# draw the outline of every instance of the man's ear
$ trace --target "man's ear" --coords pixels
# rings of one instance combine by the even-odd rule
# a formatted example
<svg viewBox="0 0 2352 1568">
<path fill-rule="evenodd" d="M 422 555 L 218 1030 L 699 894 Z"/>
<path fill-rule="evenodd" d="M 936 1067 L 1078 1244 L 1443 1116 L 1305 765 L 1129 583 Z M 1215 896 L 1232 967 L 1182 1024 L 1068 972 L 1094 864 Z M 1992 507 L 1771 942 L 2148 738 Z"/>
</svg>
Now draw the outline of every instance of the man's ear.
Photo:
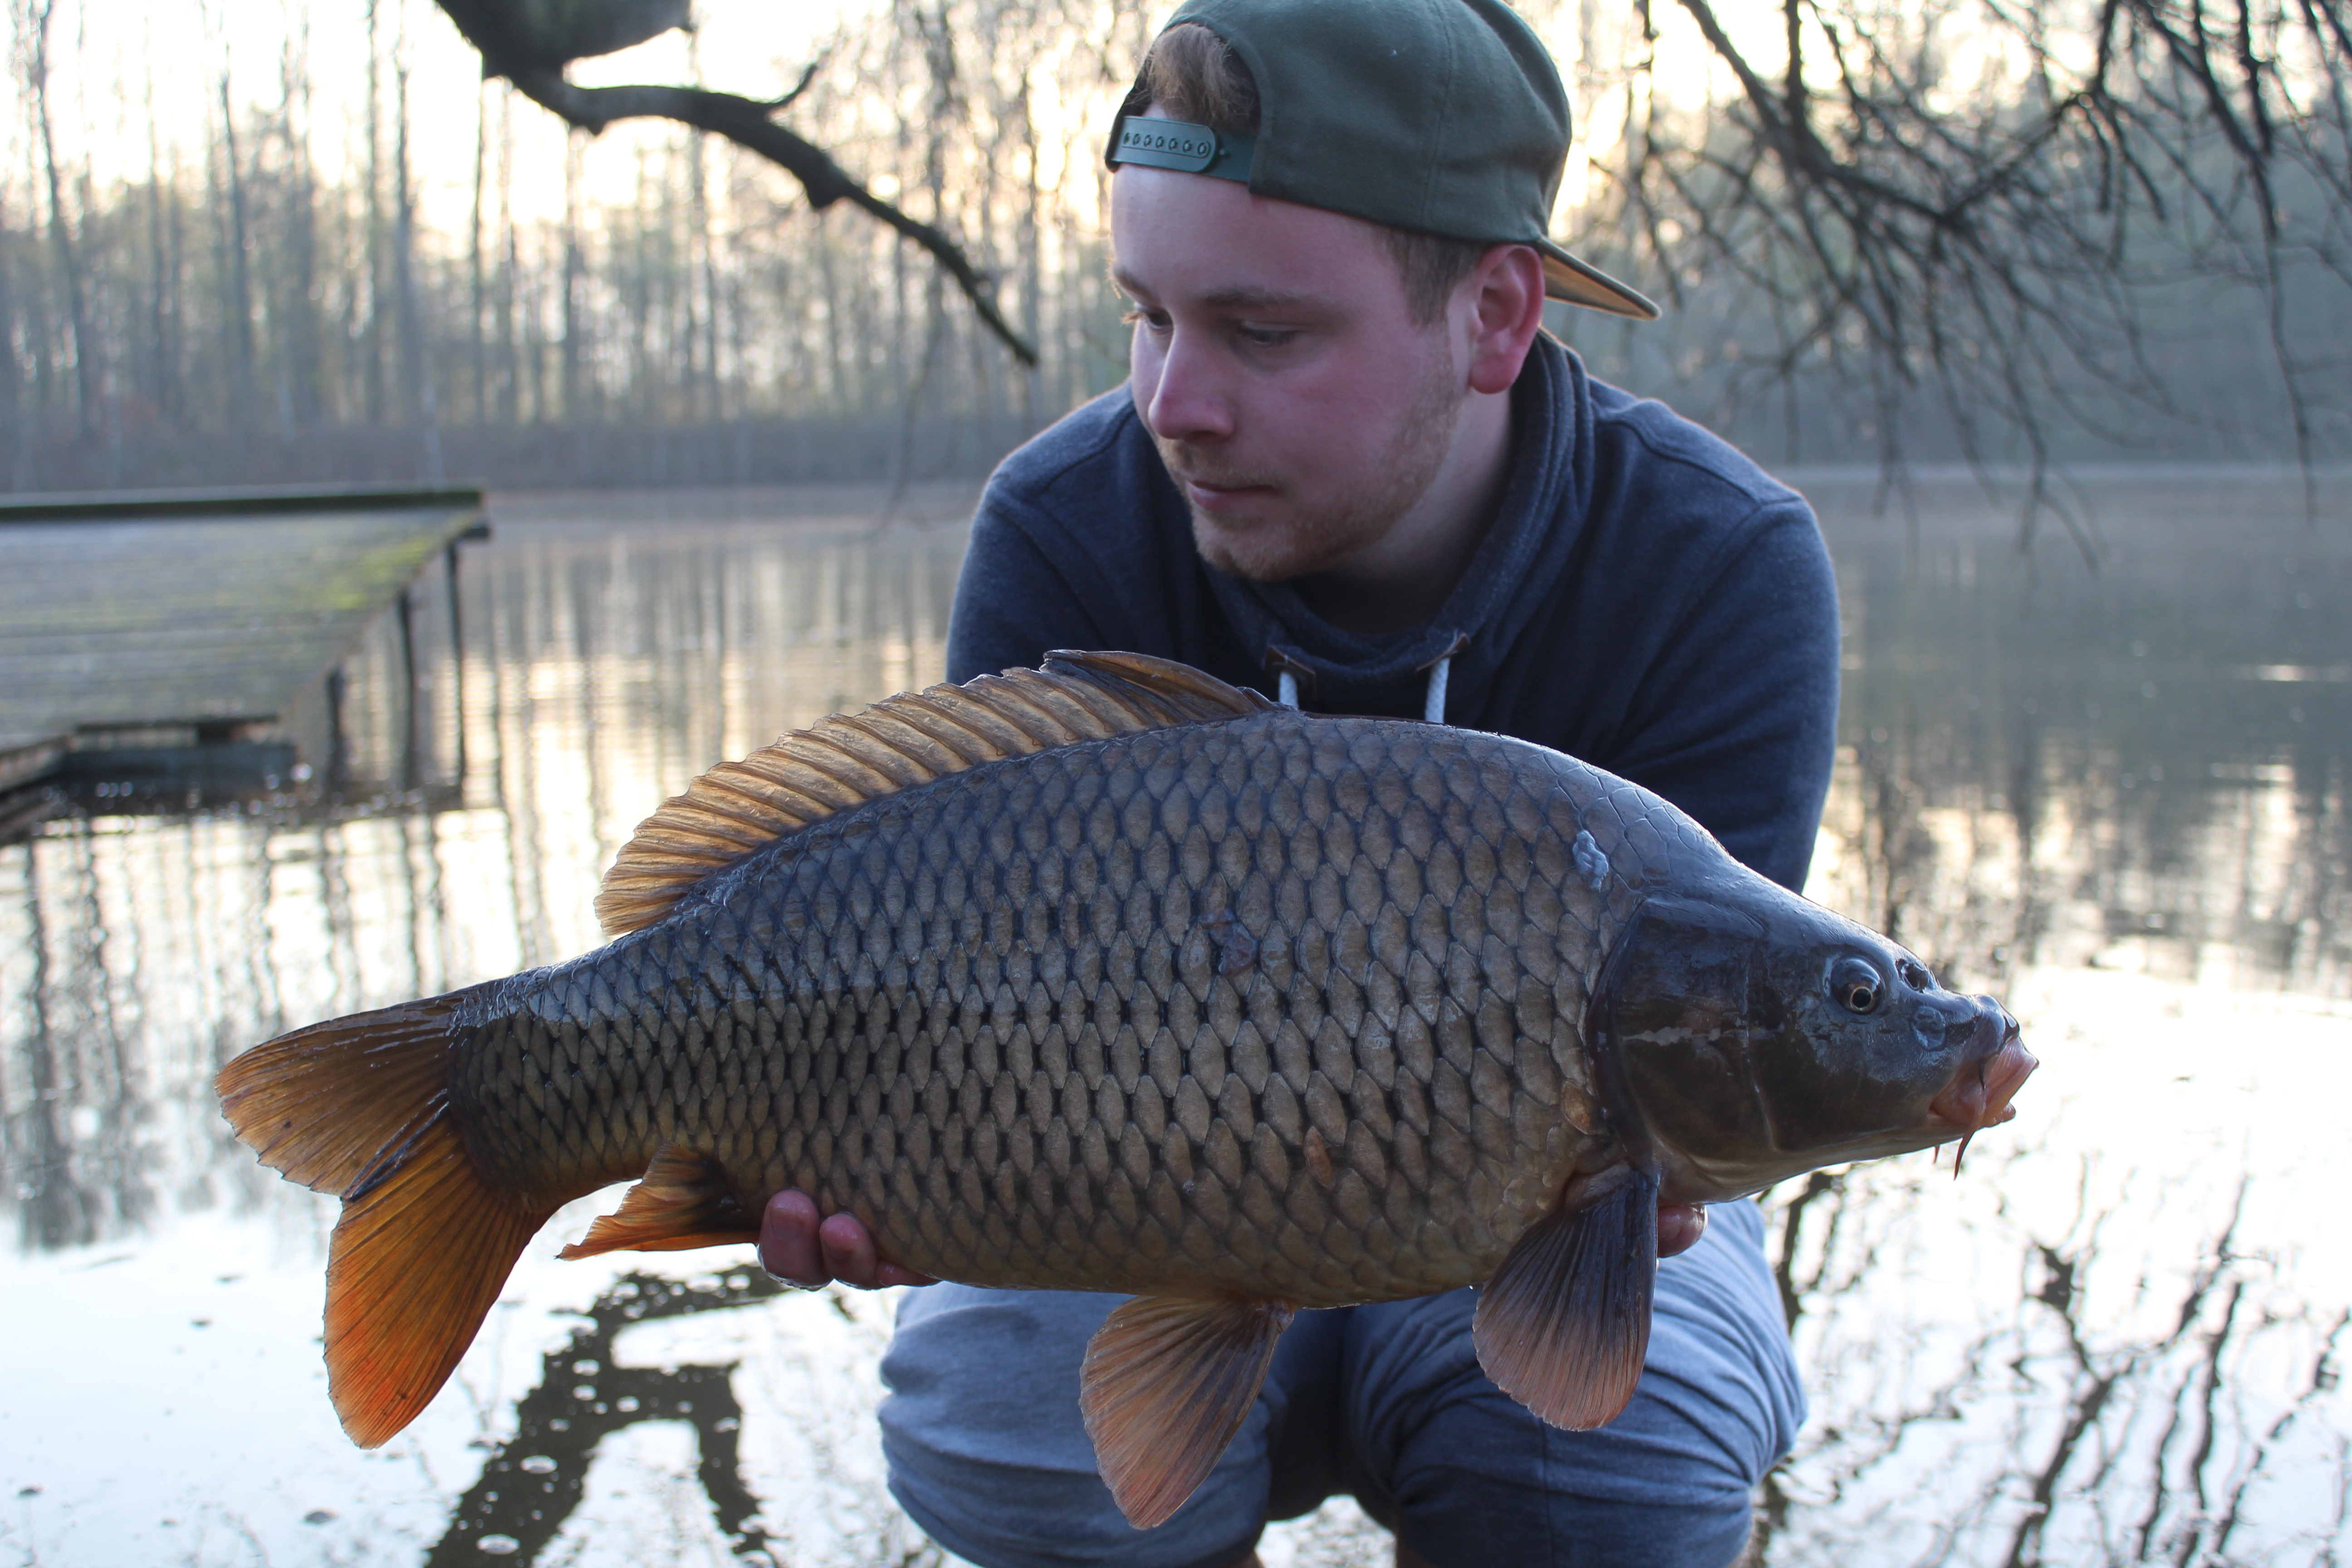
<svg viewBox="0 0 2352 1568">
<path fill-rule="evenodd" d="M 1540 258 L 1531 246 L 1506 244 L 1489 248 L 1463 285 L 1471 301 L 1469 387 L 1479 393 L 1502 393 L 1514 384 L 1542 321 L 1545 296 Z"/>
</svg>

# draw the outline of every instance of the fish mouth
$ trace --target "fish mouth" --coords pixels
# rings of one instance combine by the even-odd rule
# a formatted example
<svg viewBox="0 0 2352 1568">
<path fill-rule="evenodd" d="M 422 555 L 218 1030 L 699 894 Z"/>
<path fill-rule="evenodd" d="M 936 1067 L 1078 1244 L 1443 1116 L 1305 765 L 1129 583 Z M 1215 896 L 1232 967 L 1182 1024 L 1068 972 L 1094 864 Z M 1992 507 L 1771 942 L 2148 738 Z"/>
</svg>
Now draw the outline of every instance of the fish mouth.
<svg viewBox="0 0 2352 1568">
<path fill-rule="evenodd" d="M 2024 1047 L 2017 1021 L 1994 1000 L 1978 998 L 1982 1008 L 1978 1037 L 1990 1047 L 1975 1052 L 1928 1105 L 1930 1125 L 1950 1129 L 1938 1142 L 1958 1135 L 1964 1154 L 1968 1141 L 1981 1129 L 2009 1121 L 2016 1113 L 2012 1099 L 2040 1064 Z"/>
</svg>

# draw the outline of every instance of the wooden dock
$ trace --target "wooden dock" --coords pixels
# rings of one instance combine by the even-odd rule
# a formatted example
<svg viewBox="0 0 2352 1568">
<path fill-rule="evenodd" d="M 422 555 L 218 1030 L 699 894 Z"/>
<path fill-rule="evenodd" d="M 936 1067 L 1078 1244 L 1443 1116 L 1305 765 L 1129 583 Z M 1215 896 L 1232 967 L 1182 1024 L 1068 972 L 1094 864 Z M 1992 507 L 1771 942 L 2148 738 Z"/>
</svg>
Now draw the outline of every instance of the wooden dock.
<svg viewBox="0 0 2352 1568">
<path fill-rule="evenodd" d="M 280 717 L 298 694 L 336 667 L 373 618 L 457 538 L 483 532 L 481 490 L 473 488 L 351 489 L 30 497 L 0 500 L 0 794 L 37 781 L 58 770 L 81 741 L 147 731 L 163 745 L 227 742 Z"/>
</svg>

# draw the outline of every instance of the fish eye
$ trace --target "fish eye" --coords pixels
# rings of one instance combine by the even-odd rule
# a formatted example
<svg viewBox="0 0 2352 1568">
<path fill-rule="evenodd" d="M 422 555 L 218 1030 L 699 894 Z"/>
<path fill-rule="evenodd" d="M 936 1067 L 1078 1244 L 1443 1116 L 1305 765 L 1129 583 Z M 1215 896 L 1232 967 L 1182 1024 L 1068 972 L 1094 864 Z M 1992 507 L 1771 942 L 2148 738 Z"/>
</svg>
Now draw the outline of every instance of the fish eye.
<svg viewBox="0 0 2352 1568">
<path fill-rule="evenodd" d="M 1906 984 L 1915 990 L 1927 991 L 1934 989 L 1936 984 L 1931 973 L 1916 963 L 1906 958 L 1898 960 L 1896 966 L 1897 973 Z"/>
<path fill-rule="evenodd" d="M 1859 955 L 1846 954 L 1832 960 L 1826 973 L 1827 989 L 1832 998 L 1848 1011 L 1858 1016 L 1870 1014 L 1880 1005 L 1884 990 L 1884 980 L 1877 967 Z"/>
</svg>

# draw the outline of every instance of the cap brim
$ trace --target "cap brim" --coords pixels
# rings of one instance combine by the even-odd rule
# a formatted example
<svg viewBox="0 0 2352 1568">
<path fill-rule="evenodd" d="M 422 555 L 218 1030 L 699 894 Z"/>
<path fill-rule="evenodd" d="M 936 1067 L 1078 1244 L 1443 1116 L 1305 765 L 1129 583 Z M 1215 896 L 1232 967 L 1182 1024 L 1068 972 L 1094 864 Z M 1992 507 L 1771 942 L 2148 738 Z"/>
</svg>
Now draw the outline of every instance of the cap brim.
<svg viewBox="0 0 2352 1568">
<path fill-rule="evenodd" d="M 1660 308 L 1644 296 L 1579 259 L 1547 239 L 1534 242 L 1541 256 L 1548 298 L 1635 320 L 1649 321 L 1659 318 Z"/>
</svg>

